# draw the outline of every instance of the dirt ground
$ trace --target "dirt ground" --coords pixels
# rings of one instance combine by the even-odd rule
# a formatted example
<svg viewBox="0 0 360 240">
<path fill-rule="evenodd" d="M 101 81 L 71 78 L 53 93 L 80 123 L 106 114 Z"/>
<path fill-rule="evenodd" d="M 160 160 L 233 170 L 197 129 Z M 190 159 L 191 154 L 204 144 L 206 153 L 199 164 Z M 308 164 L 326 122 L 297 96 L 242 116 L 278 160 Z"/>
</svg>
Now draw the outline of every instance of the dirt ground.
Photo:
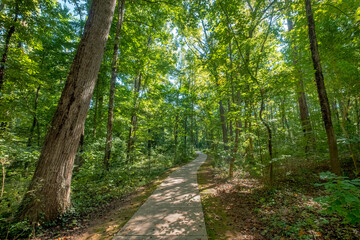
<svg viewBox="0 0 360 240">
<path fill-rule="evenodd" d="M 208 160 L 200 169 L 198 177 L 207 230 L 209 239 L 253 240 L 276 239 L 312 239 L 317 240 L 348 239 L 360 239 L 360 232 L 358 227 L 350 224 L 344 223 L 342 218 L 334 214 L 325 214 L 320 204 L 316 201 L 317 197 L 325 194 L 324 190 L 314 185 L 319 181 L 318 173 L 324 169 L 311 168 L 307 173 L 296 173 L 283 179 L 278 178 L 276 183 L 272 188 L 243 172 L 232 179 L 228 179 L 226 172 L 213 168 L 211 164 L 211 155 Z"/>
<path fill-rule="evenodd" d="M 261 186 L 258 181 L 245 179 L 234 178 L 233 180 L 229 181 L 217 175 L 216 170 L 211 167 L 211 160 L 209 160 L 200 168 L 198 177 L 206 222 L 207 226 L 209 239 L 266 239 L 261 236 L 262 227 L 252 209 L 256 208 L 256 202 L 251 197 L 250 193 Z"/>
</svg>

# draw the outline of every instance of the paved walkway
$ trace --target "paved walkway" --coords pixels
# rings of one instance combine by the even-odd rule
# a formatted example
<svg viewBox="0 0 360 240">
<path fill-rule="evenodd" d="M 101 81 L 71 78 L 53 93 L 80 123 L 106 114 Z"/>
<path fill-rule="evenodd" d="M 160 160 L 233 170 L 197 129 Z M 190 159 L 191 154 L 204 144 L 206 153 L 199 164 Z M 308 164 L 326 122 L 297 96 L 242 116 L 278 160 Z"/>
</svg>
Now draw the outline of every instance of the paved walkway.
<svg viewBox="0 0 360 240">
<path fill-rule="evenodd" d="M 115 235 L 114 240 L 134 240 L 165 239 L 174 240 L 172 239 L 183 240 L 208 240 L 207 236 L 203 213 L 197 181 L 197 170 L 206 159 L 206 155 L 198 151 L 199 156 L 192 162 L 172 173 L 154 192 L 120 231 Z"/>
</svg>

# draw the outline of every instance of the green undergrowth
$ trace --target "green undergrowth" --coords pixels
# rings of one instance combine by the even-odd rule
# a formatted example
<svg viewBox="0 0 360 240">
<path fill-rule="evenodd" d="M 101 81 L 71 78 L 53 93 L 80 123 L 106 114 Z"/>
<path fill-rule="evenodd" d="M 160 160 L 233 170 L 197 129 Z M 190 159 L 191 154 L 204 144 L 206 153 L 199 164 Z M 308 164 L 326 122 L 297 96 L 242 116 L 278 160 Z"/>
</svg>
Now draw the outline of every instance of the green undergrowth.
<svg viewBox="0 0 360 240">
<path fill-rule="evenodd" d="M 355 179 L 351 181 L 346 177 L 338 177 L 326 171 L 328 170 L 327 161 L 318 161 L 316 162 L 311 159 L 290 158 L 278 166 L 275 172 L 276 179 L 272 187 L 265 183 L 264 188 L 254 191 L 255 198 L 259 206 L 253 210 L 258 212 L 260 220 L 266 227 L 261 234 L 266 237 L 271 236 L 272 239 L 359 239 L 360 235 L 358 219 L 359 215 L 360 190 L 357 178 L 351 177 Z"/>
<path fill-rule="evenodd" d="M 27 222 L 13 222 L 15 214 L 30 181 L 35 168 L 36 162 L 39 156 L 39 149 L 28 147 L 20 147 L 24 145 L 19 143 L 11 145 L 1 142 L 2 146 L 7 151 L 2 151 L 1 155 L 1 159 L 7 159 L 4 161 L 5 177 L 5 184 L 3 197 L 0 202 L 0 239 L 20 239 L 40 233 L 46 229 L 55 227 L 69 229 L 77 227 L 82 224 L 81 218 L 90 213 L 102 208 L 112 201 L 120 198 L 134 191 L 138 188 L 147 184 L 166 172 L 170 168 L 187 162 L 193 158 L 195 154 L 181 155 L 176 162 L 173 159 L 173 153 L 167 152 L 152 151 L 151 158 L 146 154 L 137 151 L 132 161 L 126 161 L 124 155 L 114 156 L 110 163 L 110 167 L 109 172 L 105 170 L 103 164 L 103 151 L 96 147 L 83 153 L 83 162 L 82 166 L 74 170 L 72 182 L 72 206 L 70 210 L 57 220 L 39 225 L 31 225 Z"/>
<path fill-rule="evenodd" d="M 325 162 L 318 161 L 317 163 L 303 159 L 299 162 L 300 158 L 290 158 L 275 167 L 275 180 L 271 186 L 266 180 L 267 176 L 244 170 L 245 164 L 237 165 L 237 171 L 234 179 L 227 179 L 227 161 L 223 159 L 223 163 L 219 163 L 219 159 L 211 157 L 203 168 L 211 169 L 211 165 L 215 166 L 217 182 L 212 186 L 219 189 L 218 193 L 210 195 L 202 194 L 202 201 L 204 206 L 206 223 L 208 232 L 212 239 L 222 239 L 217 236 L 225 236 L 226 232 L 234 233 L 229 238 L 223 237 L 223 239 L 230 239 L 234 236 L 251 236 L 257 239 L 360 239 L 359 223 L 360 205 L 360 194 L 359 179 L 342 177 L 337 177 L 329 173 L 323 173 L 328 169 Z M 199 172 L 199 181 L 204 184 L 210 181 L 202 179 L 207 177 Z M 208 173 L 207 178 L 215 178 Z M 224 216 L 224 210 L 224 206 L 226 211 Z M 248 216 L 243 217 L 244 213 Z"/>
<path fill-rule="evenodd" d="M 261 232 L 262 237 L 274 239 L 360 239 L 359 224 L 349 224 L 349 221 L 345 221 L 344 216 L 333 211 L 327 211 L 327 203 L 320 204 L 319 199 L 323 199 L 332 198 L 336 193 L 331 193 L 326 191 L 321 187 L 317 187 L 316 184 L 321 181 L 318 175 L 309 172 L 305 175 L 293 176 L 292 181 L 284 181 L 278 182 L 272 187 L 266 187 L 258 189 L 253 192 L 257 205 L 254 209 L 260 221 L 265 227 Z M 351 211 L 349 204 L 341 210 L 350 213 Z M 342 201 L 340 197 L 337 201 Z"/>
<path fill-rule="evenodd" d="M 72 219 L 67 219 L 61 218 L 51 224 L 55 227 L 48 228 L 38 236 L 42 239 L 55 238 L 65 239 L 72 236 L 71 230 L 75 230 L 76 235 L 76 228 L 85 222 L 92 221 L 93 226 L 84 230 L 87 234 L 88 238 L 92 239 L 92 237 L 104 240 L 111 239 L 131 218 L 141 206 L 163 181 L 165 179 L 174 171 L 183 165 L 184 165 L 188 162 L 178 162 L 175 167 L 170 168 L 140 188 L 123 197 L 104 204 L 98 208 L 94 208 L 94 211 L 86 215 L 77 215 L 73 213 L 68 215 Z M 59 226 L 61 220 L 65 223 L 64 228 L 59 232 L 55 226 Z M 70 233 L 66 230 L 70 228 Z"/>
</svg>

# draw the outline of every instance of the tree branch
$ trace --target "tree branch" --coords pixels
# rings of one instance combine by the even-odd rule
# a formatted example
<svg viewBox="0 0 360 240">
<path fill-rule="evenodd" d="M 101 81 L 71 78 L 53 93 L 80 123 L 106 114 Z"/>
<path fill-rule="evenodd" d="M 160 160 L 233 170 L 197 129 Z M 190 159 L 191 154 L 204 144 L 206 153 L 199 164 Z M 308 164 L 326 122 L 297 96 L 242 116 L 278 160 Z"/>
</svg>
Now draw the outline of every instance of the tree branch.
<svg viewBox="0 0 360 240">
<path fill-rule="evenodd" d="M 169 4 L 167 5 L 177 6 L 177 5 L 171 2 L 165 1 L 160 1 L 162 0 L 156 1 L 144 0 L 140 0 L 142 1 L 153 4 L 162 3 Z"/>
</svg>

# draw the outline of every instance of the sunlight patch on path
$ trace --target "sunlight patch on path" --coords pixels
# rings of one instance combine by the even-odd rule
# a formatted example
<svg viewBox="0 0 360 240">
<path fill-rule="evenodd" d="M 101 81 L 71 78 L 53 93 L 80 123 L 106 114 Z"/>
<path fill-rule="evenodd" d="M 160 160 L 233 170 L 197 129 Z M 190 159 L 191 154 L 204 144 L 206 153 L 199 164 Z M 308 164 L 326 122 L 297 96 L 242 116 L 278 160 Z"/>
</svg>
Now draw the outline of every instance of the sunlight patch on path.
<svg viewBox="0 0 360 240">
<path fill-rule="evenodd" d="M 203 240 L 208 240 L 207 236 L 203 213 L 197 181 L 197 170 L 203 164 L 207 157 L 204 153 L 198 152 L 199 156 L 192 162 L 172 173 L 154 192 L 120 231 L 115 235 L 114 240 L 135 240 L 162 239 Z"/>
</svg>

